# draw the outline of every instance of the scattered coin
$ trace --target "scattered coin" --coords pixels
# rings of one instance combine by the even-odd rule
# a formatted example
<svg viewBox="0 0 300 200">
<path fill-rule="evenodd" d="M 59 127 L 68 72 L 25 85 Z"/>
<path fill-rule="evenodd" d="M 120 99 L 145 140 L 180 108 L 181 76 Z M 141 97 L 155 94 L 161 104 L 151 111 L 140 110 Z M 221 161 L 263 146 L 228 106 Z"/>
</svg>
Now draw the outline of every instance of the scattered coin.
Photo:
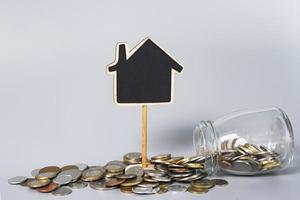
<svg viewBox="0 0 300 200">
<path fill-rule="evenodd" d="M 125 168 L 124 166 L 117 164 L 108 164 L 110 165 L 106 165 L 105 168 L 108 172 L 114 173 L 118 172 L 122 172 Z"/>
<path fill-rule="evenodd" d="M 228 185 L 228 181 L 227 181 L 223 179 L 211 179 L 211 181 L 215 184 L 213 185 L 219 186 L 223 186 Z"/>
<path fill-rule="evenodd" d="M 129 164 L 136 164 L 141 163 L 142 156 L 141 153 L 137 152 L 132 152 L 125 154 L 123 157 L 124 162 L 125 162 Z"/>
<path fill-rule="evenodd" d="M 159 183 L 154 183 L 143 181 L 145 182 L 143 182 L 137 185 L 140 187 L 146 187 L 149 188 L 147 187 L 153 188 L 159 186 Z"/>
<path fill-rule="evenodd" d="M 35 178 L 18 177 L 12 178 L 7 181 L 11 184 L 17 184 L 29 187 L 43 193 L 48 193 L 52 192 L 55 195 L 65 195 L 70 194 L 72 190 L 63 186 L 68 186 L 73 189 L 85 188 L 88 184 L 93 189 L 103 191 L 117 189 L 124 193 L 133 193 L 142 195 L 153 194 L 162 194 L 168 192 L 183 192 L 187 190 L 192 193 L 197 194 L 207 193 L 209 189 L 215 185 L 225 185 L 229 183 L 222 179 L 211 179 L 213 180 L 203 179 L 208 176 L 203 167 L 206 160 L 212 159 L 212 156 L 172 157 L 171 154 L 163 154 L 151 157 L 146 168 L 144 170 L 140 163 L 141 156 L 140 153 L 135 152 L 124 155 L 124 162 L 116 160 L 108 162 L 104 167 L 96 165 L 91 167 L 86 164 L 67 165 L 61 168 L 57 166 L 48 166 L 31 172 Z M 222 151 L 220 155 L 224 157 L 223 162 L 228 162 L 233 168 L 235 162 L 245 162 L 254 169 L 259 166 L 262 170 L 267 170 L 278 164 L 274 160 L 270 159 L 272 153 L 263 148 L 256 148 L 250 145 L 244 145 L 246 146 L 238 149 L 243 155 L 236 154 L 235 150 L 230 150 Z M 250 152 L 255 154 L 257 160 L 253 161 L 251 155 L 245 155 Z"/>
<path fill-rule="evenodd" d="M 84 182 L 80 180 L 79 181 L 71 183 L 67 186 L 71 187 L 73 189 L 82 189 L 88 186 L 88 183 Z"/>
<path fill-rule="evenodd" d="M 191 186 L 189 187 L 188 187 L 187 191 L 193 194 L 203 194 L 208 192 L 210 190 L 208 189 L 203 189 L 205 188 L 199 189 L 197 189 Z"/>
<path fill-rule="evenodd" d="M 128 194 L 133 193 L 132 188 L 134 188 L 129 186 L 127 187 L 121 186 L 120 189 L 121 192 L 126 193 L 130 193 Z"/>
<path fill-rule="evenodd" d="M 49 193 L 55 191 L 58 187 L 59 189 L 59 185 L 56 183 L 52 182 L 47 185 L 39 188 L 37 188 L 37 192 L 38 191 L 42 193 Z"/>
<path fill-rule="evenodd" d="M 121 179 L 113 178 L 105 182 L 105 186 L 108 187 L 112 187 L 120 185 L 126 181 L 125 179 Z"/>
<path fill-rule="evenodd" d="M 88 182 L 92 181 L 96 181 L 99 180 L 104 177 L 105 171 L 106 170 L 102 167 L 100 168 L 90 168 L 84 171 L 83 171 L 81 179 L 84 181 L 88 181 Z"/>
<path fill-rule="evenodd" d="M 137 177 L 137 175 L 135 174 L 119 174 L 121 175 L 117 175 L 116 178 L 121 179 L 132 179 Z"/>
<path fill-rule="evenodd" d="M 62 170 L 58 167 L 56 166 L 48 166 L 46 167 L 45 167 L 39 170 L 39 174 L 42 173 L 53 172 L 57 174 Z"/>
<path fill-rule="evenodd" d="M 53 179 L 53 182 L 56 183 L 61 186 L 64 185 L 69 184 L 73 179 L 71 175 L 65 174 L 61 174 L 63 175 L 59 175 Z M 44 180 L 43 178 L 42 180 Z"/>
<path fill-rule="evenodd" d="M 122 183 L 121 186 L 126 186 L 126 187 L 130 186 L 134 186 L 140 184 L 143 180 L 144 179 L 140 176 L 138 176 L 134 179 L 129 179 Z"/>
<path fill-rule="evenodd" d="M 65 170 L 61 172 L 58 176 L 65 175 L 70 175 L 72 178 L 71 182 L 75 182 L 81 177 L 82 173 L 79 169 L 67 169 L 69 170 Z"/>
<path fill-rule="evenodd" d="M 137 164 L 133 165 L 128 165 L 125 170 L 125 174 L 135 174 L 137 176 L 141 176 L 139 177 L 143 176 L 144 172 L 142 166 L 140 164 Z"/>
<path fill-rule="evenodd" d="M 79 163 L 79 164 L 74 165 L 77 166 L 80 171 L 83 171 L 87 169 L 88 167 L 88 165 L 83 163 Z"/>
<path fill-rule="evenodd" d="M 157 186 L 156 188 L 144 187 L 143 187 L 136 186 L 132 188 L 132 191 L 137 194 L 154 194 L 158 192 L 159 190 L 159 189 Z"/>
<path fill-rule="evenodd" d="M 33 188 L 37 188 L 45 186 L 49 184 L 50 182 L 50 180 L 48 179 L 31 179 L 31 180 L 27 182 L 28 187 Z"/>
<path fill-rule="evenodd" d="M 185 192 L 187 190 L 187 186 L 186 185 L 176 184 L 172 184 L 168 186 L 168 191 L 175 192 Z"/>
<path fill-rule="evenodd" d="M 58 196 L 64 196 L 68 195 L 72 193 L 72 190 L 66 187 L 63 187 L 59 188 L 52 192 L 53 195 Z"/>
<path fill-rule="evenodd" d="M 61 171 L 63 171 L 71 169 L 78 169 L 80 168 L 76 165 L 67 165 L 63 167 L 62 166 Z"/>
<path fill-rule="evenodd" d="M 115 189 L 118 187 L 107 187 L 105 184 L 105 180 L 99 180 L 101 181 L 90 182 L 89 184 L 90 188 L 94 189 L 95 190 L 101 190 L 103 191 L 108 190 Z"/>
<path fill-rule="evenodd" d="M 38 179 L 51 179 L 55 177 L 56 177 L 57 173 L 55 172 L 43 172 L 45 173 L 40 173 L 35 177 Z"/>
<path fill-rule="evenodd" d="M 20 184 L 26 181 L 27 179 L 27 177 L 23 176 L 19 176 L 11 178 L 8 180 L 9 185 L 10 184 L 13 185 Z"/>
</svg>

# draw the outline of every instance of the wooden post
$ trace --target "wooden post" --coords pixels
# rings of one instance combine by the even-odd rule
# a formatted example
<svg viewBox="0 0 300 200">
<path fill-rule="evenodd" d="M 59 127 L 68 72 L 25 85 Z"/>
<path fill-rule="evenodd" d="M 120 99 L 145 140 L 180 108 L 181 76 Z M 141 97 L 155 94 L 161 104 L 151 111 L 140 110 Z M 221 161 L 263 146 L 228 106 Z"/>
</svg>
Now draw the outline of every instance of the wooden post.
<svg viewBox="0 0 300 200">
<path fill-rule="evenodd" d="M 147 167 L 147 105 L 143 105 L 142 108 L 142 167 L 145 168 Z"/>
</svg>

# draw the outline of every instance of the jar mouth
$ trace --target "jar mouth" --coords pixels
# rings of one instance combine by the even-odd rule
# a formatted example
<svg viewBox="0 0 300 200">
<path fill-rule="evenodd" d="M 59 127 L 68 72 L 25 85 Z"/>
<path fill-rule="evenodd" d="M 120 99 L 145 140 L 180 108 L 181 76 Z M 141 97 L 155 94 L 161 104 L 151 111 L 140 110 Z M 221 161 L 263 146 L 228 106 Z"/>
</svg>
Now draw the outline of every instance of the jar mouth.
<svg viewBox="0 0 300 200">
<path fill-rule="evenodd" d="M 217 132 L 216 132 L 212 121 L 201 121 L 196 127 L 193 132 L 193 138 L 194 146 L 196 153 L 196 155 L 201 156 L 205 156 L 210 158 L 206 160 L 205 167 L 206 171 L 210 174 L 216 172 L 217 164 L 217 157 L 219 148 L 218 147 L 218 137 Z"/>
</svg>

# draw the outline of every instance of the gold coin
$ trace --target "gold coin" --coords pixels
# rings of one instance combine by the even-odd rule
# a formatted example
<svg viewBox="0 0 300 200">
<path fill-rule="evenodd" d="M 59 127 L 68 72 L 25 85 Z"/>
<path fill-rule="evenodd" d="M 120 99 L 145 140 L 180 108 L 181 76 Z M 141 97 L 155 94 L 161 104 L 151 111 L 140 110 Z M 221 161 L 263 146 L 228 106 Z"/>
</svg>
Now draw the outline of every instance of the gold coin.
<svg viewBox="0 0 300 200">
<path fill-rule="evenodd" d="M 185 166 L 192 169 L 202 169 L 205 167 L 200 163 L 186 163 Z"/>
<path fill-rule="evenodd" d="M 176 162 L 176 164 L 180 164 L 178 165 L 182 164 L 185 164 L 191 161 L 193 159 L 190 157 L 186 157 Z"/>
<path fill-rule="evenodd" d="M 168 163 L 174 164 L 183 159 L 185 158 L 183 157 L 173 157 L 167 161 L 170 162 Z"/>
<path fill-rule="evenodd" d="M 46 167 L 45 167 L 39 170 L 39 174 L 43 173 L 54 172 L 57 174 L 62 170 L 58 167 L 56 166 L 48 166 Z"/>
<path fill-rule="evenodd" d="M 63 167 L 62 166 L 61 171 L 65 171 L 71 169 L 79 169 L 78 166 L 74 165 L 67 165 Z"/>
<path fill-rule="evenodd" d="M 27 184 L 29 186 L 27 187 L 34 188 L 39 188 L 47 185 L 51 182 L 50 181 L 49 179 L 31 179 L 33 180 L 29 180 Z"/>
<path fill-rule="evenodd" d="M 168 192 L 168 187 L 159 187 L 159 191 L 156 193 L 161 194 Z"/>
<path fill-rule="evenodd" d="M 201 179 L 203 180 L 198 180 L 191 183 L 191 187 L 198 189 L 209 189 L 213 187 L 214 187 L 214 182 L 208 179 Z"/>
<path fill-rule="evenodd" d="M 124 187 L 125 185 L 125 187 L 138 185 L 140 183 L 143 181 L 143 178 L 138 176 L 136 178 L 132 179 L 128 179 L 123 183 L 120 185 Z"/>
<path fill-rule="evenodd" d="M 89 182 L 91 181 L 95 181 L 99 180 L 104 177 L 105 171 L 105 169 L 103 168 L 90 168 L 88 169 L 84 171 L 83 171 L 82 175 L 81 180 Z"/>
<path fill-rule="evenodd" d="M 114 164 L 108 164 L 110 165 L 106 165 L 105 168 L 108 172 L 115 173 L 121 172 L 126 168 L 122 165 Z"/>
<path fill-rule="evenodd" d="M 162 154 L 160 155 L 153 156 L 152 155 L 151 160 L 167 160 L 171 158 L 171 154 Z"/>
<path fill-rule="evenodd" d="M 51 179 L 55 177 L 56 177 L 57 173 L 55 172 L 46 172 L 44 173 L 39 173 L 36 177 L 36 179 Z"/>
<path fill-rule="evenodd" d="M 191 186 L 189 187 L 188 187 L 187 191 L 193 194 L 204 194 L 208 192 L 210 190 L 208 189 L 203 188 L 201 189 L 197 189 Z"/>
</svg>

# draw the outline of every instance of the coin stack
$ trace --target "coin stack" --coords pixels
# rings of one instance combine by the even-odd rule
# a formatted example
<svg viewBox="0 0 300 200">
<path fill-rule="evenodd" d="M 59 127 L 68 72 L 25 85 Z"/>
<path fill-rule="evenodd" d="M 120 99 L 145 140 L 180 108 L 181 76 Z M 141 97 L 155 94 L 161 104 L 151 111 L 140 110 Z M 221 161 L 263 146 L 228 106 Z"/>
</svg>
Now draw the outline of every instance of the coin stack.
<svg viewBox="0 0 300 200">
<path fill-rule="evenodd" d="M 68 165 L 63 167 L 49 166 L 31 171 L 32 178 L 28 178 L 23 176 L 13 177 L 8 180 L 9 184 L 25 186 L 42 193 L 50 193 L 61 196 L 71 194 L 73 189 L 79 189 L 87 187 L 88 184 L 92 189 L 104 191 L 118 189 L 123 193 L 146 194 L 162 194 L 168 192 L 182 192 L 187 191 L 194 194 L 202 194 L 208 192 L 208 190 L 216 185 L 221 186 L 229 184 L 226 180 L 218 179 L 209 180 L 204 170 L 204 163 L 208 157 L 201 156 L 187 157 L 172 157 L 171 154 L 165 154 L 154 156 L 148 161 L 148 167 L 143 169 L 141 165 L 141 154 L 137 152 L 131 152 L 123 156 L 123 161 L 114 160 L 109 162 L 104 166 L 89 166 L 85 164 Z"/>
<path fill-rule="evenodd" d="M 238 172 L 244 174 L 250 174 L 262 172 L 269 172 L 275 169 L 277 169 L 281 167 L 279 154 L 261 145 L 260 146 L 252 144 L 246 143 L 235 147 L 234 142 L 230 142 L 226 141 L 227 144 L 224 144 L 223 147 L 227 147 L 226 149 L 221 151 L 218 162 L 222 170 L 230 172 L 231 171 Z M 230 147 L 229 147 L 228 143 L 234 145 Z"/>
</svg>

